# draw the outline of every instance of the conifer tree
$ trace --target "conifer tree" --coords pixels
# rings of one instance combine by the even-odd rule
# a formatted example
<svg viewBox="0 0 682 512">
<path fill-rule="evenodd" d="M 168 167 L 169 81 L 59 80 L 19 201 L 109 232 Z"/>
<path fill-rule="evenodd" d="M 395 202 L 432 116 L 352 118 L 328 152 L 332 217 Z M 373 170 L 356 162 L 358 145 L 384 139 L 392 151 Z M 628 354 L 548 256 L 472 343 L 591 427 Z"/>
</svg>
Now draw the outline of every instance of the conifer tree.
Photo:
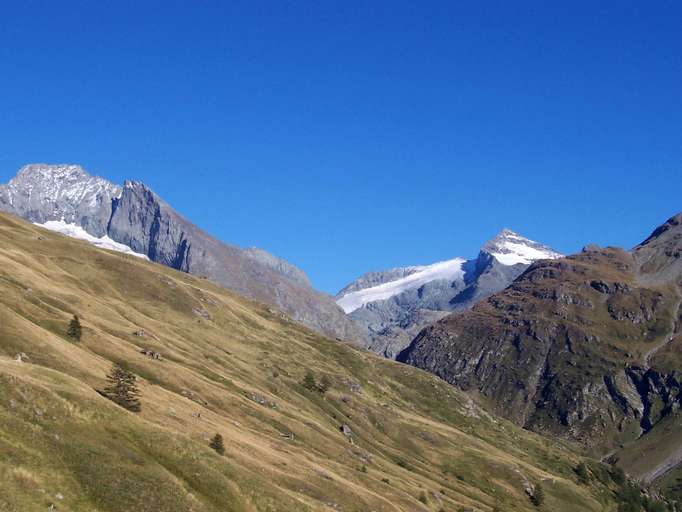
<svg viewBox="0 0 682 512">
<path fill-rule="evenodd" d="M 319 390 L 320 393 L 325 394 L 331 387 L 331 381 L 327 375 L 323 375 L 320 381 Z"/>
<path fill-rule="evenodd" d="M 541 484 L 539 482 L 535 487 L 533 495 L 533 502 L 535 506 L 539 507 L 544 503 L 545 499 L 545 495 L 544 490 Z"/>
<path fill-rule="evenodd" d="M 225 451 L 223 440 L 223 438 L 220 433 L 216 433 L 211 440 L 209 446 L 217 452 L 218 454 L 223 455 Z"/>
<path fill-rule="evenodd" d="M 140 393 L 136 385 L 136 376 L 131 372 L 127 370 L 117 363 L 114 363 L 110 372 L 107 378 L 108 384 L 104 389 L 102 394 L 109 399 L 130 411 L 137 412 L 141 411 L 141 404 L 138 397 Z"/>
<path fill-rule="evenodd" d="M 318 389 L 314 374 L 311 370 L 308 370 L 305 375 L 302 384 L 305 388 L 311 391 L 314 391 L 319 390 Z"/>
<path fill-rule="evenodd" d="M 69 324 L 67 332 L 68 336 L 76 341 L 81 341 L 82 329 L 78 316 L 74 315 Z"/>
<path fill-rule="evenodd" d="M 585 463 L 581 462 L 576 466 L 575 471 L 578 477 L 579 483 L 584 484 L 588 484 L 590 479 L 587 467 Z"/>
</svg>

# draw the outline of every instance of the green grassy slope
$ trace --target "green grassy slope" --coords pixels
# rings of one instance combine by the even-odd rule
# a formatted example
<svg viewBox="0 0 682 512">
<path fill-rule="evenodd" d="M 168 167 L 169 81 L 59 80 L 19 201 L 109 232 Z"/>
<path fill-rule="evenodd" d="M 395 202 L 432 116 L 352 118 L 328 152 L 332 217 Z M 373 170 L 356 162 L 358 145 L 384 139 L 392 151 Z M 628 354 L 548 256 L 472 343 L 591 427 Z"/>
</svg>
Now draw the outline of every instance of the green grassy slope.
<svg viewBox="0 0 682 512">
<path fill-rule="evenodd" d="M 286 511 L 309 510 L 388 511 L 537 510 L 524 491 L 524 482 L 542 483 L 547 495 L 544 511 L 615 511 L 610 492 L 603 484 L 577 485 L 573 469 L 579 458 L 565 445 L 556 444 L 485 413 L 462 394 L 427 373 L 321 337 L 260 304 L 245 300 L 209 282 L 131 257 L 101 250 L 0 214 L 0 511 L 44 511 L 53 503 L 58 511 Z M 142 413 L 125 411 L 97 394 L 113 361 L 123 362 L 140 377 Z M 300 383 L 307 369 L 330 378 L 333 388 L 325 395 L 306 390 Z M 64 336 L 72 314 L 81 316 L 84 339 L 76 344 Z M 208 447 L 208 439 L 217 431 L 225 438 L 226 456 L 219 456 Z M 143 347 L 162 353 L 163 360 L 153 360 L 139 352 Z M 353 431 L 353 443 L 340 431 L 343 424 Z M 13 360 L 20 352 L 29 357 L 24 363 Z"/>
</svg>

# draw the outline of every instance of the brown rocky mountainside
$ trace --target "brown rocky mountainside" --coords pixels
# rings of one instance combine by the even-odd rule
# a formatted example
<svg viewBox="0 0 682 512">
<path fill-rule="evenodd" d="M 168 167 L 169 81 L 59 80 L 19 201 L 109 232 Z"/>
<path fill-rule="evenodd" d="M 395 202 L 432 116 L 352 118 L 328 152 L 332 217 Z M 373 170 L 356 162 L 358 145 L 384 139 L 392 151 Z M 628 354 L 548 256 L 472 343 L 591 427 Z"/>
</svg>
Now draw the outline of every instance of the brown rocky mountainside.
<svg viewBox="0 0 682 512">
<path fill-rule="evenodd" d="M 656 229 L 646 241 L 630 251 L 614 248 L 587 247 L 581 253 L 556 260 L 544 260 L 533 264 L 508 288 L 465 312 L 452 314 L 422 331 L 407 349 L 400 354 L 399 360 L 430 371 L 480 399 L 498 413 L 529 429 L 578 441 L 603 454 L 638 440 L 656 435 L 658 426 L 670 421 L 680 407 L 682 342 L 679 330 L 682 271 L 682 214 L 678 214 Z"/>
</svg>

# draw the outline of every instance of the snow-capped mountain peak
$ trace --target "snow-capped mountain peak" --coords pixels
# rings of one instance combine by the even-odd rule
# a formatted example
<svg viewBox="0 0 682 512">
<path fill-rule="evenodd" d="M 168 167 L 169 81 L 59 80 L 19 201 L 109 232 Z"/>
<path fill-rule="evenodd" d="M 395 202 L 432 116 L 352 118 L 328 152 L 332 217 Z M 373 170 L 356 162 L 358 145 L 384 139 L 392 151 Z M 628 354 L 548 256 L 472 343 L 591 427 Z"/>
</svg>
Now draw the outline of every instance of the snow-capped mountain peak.
<svg viewBox="0 0 682 512">
<path fill-rule="evenodd" d="M 519 264 L 528 265 L 534 261 L 544 259 L 554 259 L 562 257 L 563 255 L 544 245 L 524 237 L 513 231 L 505 228 L 492 239 L 485 243 L 481 251 L 491 255 L 501 264 L 509 266 Z"/>
<path fill-rule="evenodd" d="M 104 192 L 108 192 L 114 195 L 121 193 L 120 187 L 102 178 L 90 175 L 81 166 L 70 164 L 31 164 L 23 167 L 16 176 L 8 183 L 8 188 L 16 193 L 29 191 L 30 196 L 37 192 L 42 201 L 57 201 L 61 199 L 67 199 L 74 203 L 89 199 L 95 198 Z"/>
<path fill-rule="evenodd" d="M 484 244 L 477 257 L 467 260 L 459 258 L 424 266 L 400 267 L 378 272 L 369 272 L 344 287 L 336 296 L 337 303 L 367 335 L 370 340 L 369 348 L 390 357 L 395 357 L 422 328 L 453 311 L 464 309 L 505 288 L 512 282 L 535 260 L 559 258 L 561 254 L 548 247 L 528 239 L 509 229 L 503 229 L 495 237 Z"/>
<path fill-rule="evenodd" d="M 16 176 L 6 185 L 0 185 L 0 209 L 9 209 L 33 222 L 43 224 L 49 221 L 63 221 L 69 224 L 80 225 L 97 237 L 104 236 L 106 227 L 103 220 L 99 219 L 101 210 L 109 210 L 101 217 L 106 217 L 110 210 L 111 200 L 121 195 L 121 187 L 102 178 L 90 175 L 79 165 L 63 164 L 52 165 L 44 164 L 31 164 L 23 167 Z"/>
</svg>

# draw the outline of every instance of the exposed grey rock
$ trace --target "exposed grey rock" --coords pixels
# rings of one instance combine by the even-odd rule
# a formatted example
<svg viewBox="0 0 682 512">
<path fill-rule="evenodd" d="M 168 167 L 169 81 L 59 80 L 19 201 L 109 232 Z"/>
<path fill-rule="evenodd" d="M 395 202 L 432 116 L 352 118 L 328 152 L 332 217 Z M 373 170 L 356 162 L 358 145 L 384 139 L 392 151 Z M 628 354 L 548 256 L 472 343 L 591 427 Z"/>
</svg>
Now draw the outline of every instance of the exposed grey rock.
<svg viewBox="0 0 682 512">
<path fill-rule="evenodd" d="M 437 321 L 452 312 L 468 308 L 485 298 L 505 288 L 528 267 L 531 257 L 517 254 L 521 245 L 521 251 L 530 248 L 530 254 L 540 253 L 550 258 L 558 257 L 559 253 L 546 246 L 520 236 L 505 228 L 494 238 L 484 244 L 477 258 L 462 263 L 463 274 L 452 279 L 435 279 L 415 287 L 410 287 L 386 299 L 373 301 L 349 313 L 350 318 L 360 327 L 367 340 L 366 348 L 390 358 L 395 358 L 402 349 L 406 348 L 424 327 Z M 396 281 L 419 272 L 428 267 L 413 266 L 365 274 L 337 294 L 337 300 L 351 293 Z M 504 261 L 511 264 L 504 264 L 499 261 Z"/>
<path fill-rule="evenodd" d="M 23 167 L 7 185 L 0 185 L 0 210 L 7 211 L 35 223 L 44 223 L 51 220 L 61 220 L 81 226 L 93 236 L 100 237 L 106 234 L 112 208 L 112 200 L 120 195 L 122 188 L 98 177 L 91 176 L 78 165 L 60 165 L 32 164 Z"/>
<path fill-rule="evenodd" d="M 8 185 L 0 185 L 0 209 L 36 223 L 59 221 L 80 226 L 88 233 L 99 238 L 105 235 L 154 261 L 185 272 L 204 277 L 250 298 L 276 306 L 292 318 L 326 335 L 352 341 L 361 337 L 357 328 L 330 297 L 312 289 L 306 276 L 300 269 L 262 250 L 253 248 L 246 250 L 220 242 L 184 218 L 143 183 L 136 181 L 125 181 L 123 188 L 100 178 L 91 176 L 79 166 L 34 164 L 24 167 Z"/>
<path fill-rule="evenodd" d="M 297 284 L 308 287 L 312 286 L 306 274 L 299 268 L 282 259 L 275 256 L 261 249 L 255 247 L 251 247 L 244 250 L 244 254 L 258 262 L 275 270 Z"/>
<path fill-rule="evenodd" d="M 431 372 L 483 401 L 495 412 L 527 428 L 545 434 L 562 437 L 607 450 L 645 437 L 655 429 L 666 428 L 666 421 L 682 407 L 682 388 L 679 375 L 679 348 L 682 319 L 682 217 L 682 213 L 655 230 L 651 237 L 631 251 L 616 248 L 596 249 L 559 259 L 536 262 L 504 290 L 475 305 L 472 309 L 451 314 L 423 330 L 397 359 Z"/>
<path fill-rule="evenodd" d="M 338 292 L 337 297 L 341 297 L 351 292 L 372 287 L 399 279 L 415 273 L 422 267 L 413 266 L 411 267 L 399 267 L 383 271 L 369 272 L 364 274 Z"/>
</svg>

